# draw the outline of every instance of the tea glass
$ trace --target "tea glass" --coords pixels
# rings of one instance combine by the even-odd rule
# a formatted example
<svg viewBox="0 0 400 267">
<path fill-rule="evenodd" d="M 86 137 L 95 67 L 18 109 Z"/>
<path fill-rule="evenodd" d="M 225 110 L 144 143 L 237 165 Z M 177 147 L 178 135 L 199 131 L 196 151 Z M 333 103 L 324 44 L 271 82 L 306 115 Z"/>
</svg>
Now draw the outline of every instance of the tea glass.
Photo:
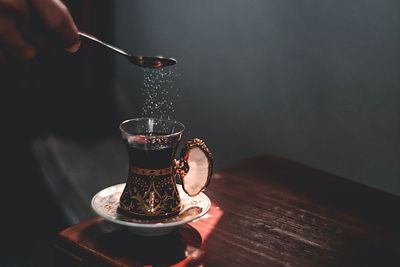
<svg viewBox="0 0 400 267">
<path fill-rule="evenodd" d="M 124 121 L 120 125 L 121 134 L 128 152 L 129 162 L 128 178 L 120 200 L 118 211 L 136 218 L 150 220 L 159 220 L 177 215 L 182 210 L 181 202 L 176 183 L 176 178 L 180 178 L 184 191 L 191 196 L 196 195 L 205 189 L 209 183 L 212 172 L 213 161 L 211 153 L 203 141 L 197 138 L 188 141 L 182 150 L 179 159 L 175 159 L 177 147 L 186 128 L 182 123 L 173 120 L 156 118 L 137 118 Z"/>
</svg>

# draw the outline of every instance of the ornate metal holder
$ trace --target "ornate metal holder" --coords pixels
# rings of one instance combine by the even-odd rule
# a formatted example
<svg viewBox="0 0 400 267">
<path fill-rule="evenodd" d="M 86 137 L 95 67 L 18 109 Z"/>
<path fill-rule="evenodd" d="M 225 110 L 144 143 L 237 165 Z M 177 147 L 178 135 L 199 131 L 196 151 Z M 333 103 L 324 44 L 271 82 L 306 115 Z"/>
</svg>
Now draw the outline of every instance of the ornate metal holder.
<svg viewBox="0 0 400 267">
<path fill-rule="evenodd" d="M 181 209 L 181 203 L 176 184 L 176 175 L 181 179 L 184 191 L 191 196 L 196 195 L 206 188 L 210 181 L 213 162 L 211 153 L 203 141 L 197 138 L 188 142 L 182 150 L 178 160 L 174 159 L 177 147 L 184 131 L 184 125 L 176 121 L 151 118 L 140 118 L 125 121 L 121 123 L 120 128 L 129 156 L 129 169 L 127 183 L 120 198 L 119 211 L 141 219 L 160 219 L 177 215 Z"/>
</svg>

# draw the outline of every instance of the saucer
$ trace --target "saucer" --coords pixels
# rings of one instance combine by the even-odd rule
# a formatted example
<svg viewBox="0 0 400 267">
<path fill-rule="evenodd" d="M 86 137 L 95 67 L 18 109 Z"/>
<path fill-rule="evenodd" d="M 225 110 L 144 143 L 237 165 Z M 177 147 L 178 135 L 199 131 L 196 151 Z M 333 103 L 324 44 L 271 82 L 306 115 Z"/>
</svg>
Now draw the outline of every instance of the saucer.
<svg viewBox="0 0 400 267">
<path fill-rule="evenodd" d="M 177 184 L 179 195 L 181 199 L 182 209 L 178 215 L 169 218 L 158 220 L 143 220 L 129 217 L 123 214 L 118 213 L 117 210 L 119 204 L 119 200 L 125 186 L 125 183 L 114 185 L 99 191 L 92 199 L 91 204 L 94 211 L 100 216 L 113 223 L 122 225 L 126 227 L 135 234 L 146 236 L 155 236 L 167 234 L 180 225 L 185 224 L 201 217 L 207 213 L 211 205 L 211 201 L 203 192 L 193 197 L 190 196 L 185 193 L 181 185 Z"/>
</svg>

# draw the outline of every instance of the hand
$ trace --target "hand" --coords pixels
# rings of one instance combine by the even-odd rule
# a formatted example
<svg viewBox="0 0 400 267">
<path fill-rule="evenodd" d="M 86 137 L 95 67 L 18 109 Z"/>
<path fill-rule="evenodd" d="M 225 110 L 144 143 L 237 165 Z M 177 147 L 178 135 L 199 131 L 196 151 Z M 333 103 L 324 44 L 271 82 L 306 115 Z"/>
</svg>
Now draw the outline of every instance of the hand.
<svg viewBox="0 0 400 267">
<path fill-rule="evenodd" d="M 37 53 L 37 47 L 45 42 L 52 41 L 67 51 L 72 53 L 78 51 L 80 44 L 78 30 L 68 10 L 60 0 L 0 0 L 0 64 L 6 62 L 8 57 L 14 57 L 24 60 L 29 60 L 35 57 Z"/>
</svg>

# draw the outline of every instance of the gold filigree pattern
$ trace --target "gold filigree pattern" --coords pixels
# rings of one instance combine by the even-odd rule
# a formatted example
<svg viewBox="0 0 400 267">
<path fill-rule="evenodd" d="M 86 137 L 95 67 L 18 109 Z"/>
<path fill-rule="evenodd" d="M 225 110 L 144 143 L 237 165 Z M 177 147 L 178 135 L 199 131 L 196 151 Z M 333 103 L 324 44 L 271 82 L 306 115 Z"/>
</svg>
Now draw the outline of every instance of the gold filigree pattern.
<svg viewBox="0 0 400 267">
<path fill-rule="evenodd" d="M 155 176 L 133 175 L 128 178 L 128 182 L 121 196 L 120 200 L 119 209 L 133 215 L 148 217 L 167 216 L 170 214 L 175 214 L 180 211 L 181 205 L 179 195 L 176 186 L 174 175 Z"/>
<path fill-rule="evenodd" d="M 173 167 L 169 167 L 162 169 L 148 169 L 136 167 L 130 167 L 130 171 L 135 174 L 141 175 L 152 176 L 162 176 L 172 174 L 173 170 Z"/>
</svg>

